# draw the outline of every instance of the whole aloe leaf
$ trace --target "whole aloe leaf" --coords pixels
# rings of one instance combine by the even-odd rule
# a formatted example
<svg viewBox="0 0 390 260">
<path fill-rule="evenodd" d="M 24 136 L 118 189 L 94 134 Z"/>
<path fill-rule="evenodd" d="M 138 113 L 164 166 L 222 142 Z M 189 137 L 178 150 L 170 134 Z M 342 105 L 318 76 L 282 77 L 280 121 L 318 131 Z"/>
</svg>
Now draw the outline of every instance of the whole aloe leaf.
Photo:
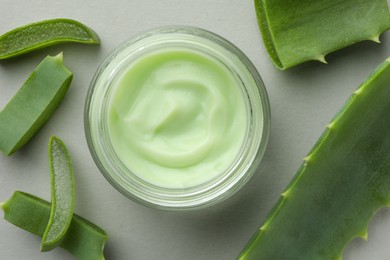
<svg viewBox="0 0 390 260">
<path fill-rule="evenodd" d="M 387 0 L 282 0 L 254 0 L 260 29 L 269 54 L 275 66 L 280 69 L 285 69 L 310 60 L 317 60 L 325 63 L 325 55 L 357 42 L 365 40 L 371 40 L 379 43 L 379 37 L 381 33 L 390 28 L 390 17 Z"/>
<path fill-rule="evenodd" d="M 246 259 L 267 260 L 274 259 L 283 260 L 290 259 L 294 260 L 341 259 L 342 253 L 347 243 L 355 237 L 367 238 L 367 224 L 373 214 L 383 207 L 390 206 L 390 119 L 390 58 L 385 63 L 378 67 L 360 87 L 354 93 L 343 108 L 329 125 L 310 153 L 304 160 L 302 165 L 261 227 L 254 235 L 240 255 L 239 259 Z"/>
</svg>

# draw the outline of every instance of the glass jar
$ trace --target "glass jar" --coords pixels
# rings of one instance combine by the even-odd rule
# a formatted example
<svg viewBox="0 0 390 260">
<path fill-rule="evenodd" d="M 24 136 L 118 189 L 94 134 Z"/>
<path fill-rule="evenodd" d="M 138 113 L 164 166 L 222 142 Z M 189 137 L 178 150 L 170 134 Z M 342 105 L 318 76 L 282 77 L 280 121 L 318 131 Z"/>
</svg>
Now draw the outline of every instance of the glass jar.
<svg viewBox="0 0 390 260">
<path fill-rule="evenodd" d="M 185 26 L 174 26 L 155 29 L 139 35 L 123 44 L 106 58 L 96 73 L 91 83 L 87 96 L 85 108 L 85 131 L 89 149 L 98 167 L 107 180 L 118 190 L 126 196 L 139 203 L 154 208 L 180 210 L 199 208 L 212 205 L 230 196 L 242 187 L 254 173 L 262 158 L 267 144 L 270 126 L 270 111 L 267 93 L 259 74 L 248 58 L 234 45 L 218 35 L 198 28 Z M 208 57 L 224 67 L 235 81 L 245 108 L 242 116 L 246 118 L 245 134 L 238 153 L 227 167 L 211 178 L 203 182 L 181 187 L 170 187 L 150 182 L 131 169 L 131 165 L 124 163 L 123 158 L 112 142 L 109 131 L 109 109 L 112 98 L 118 83 L 118 79 L 124 75 L 131 65 L 140 60 L 153 51 L 166 49 L 167 48 L 176 48 L 194 51 Z M 180 167 L 174 171 L 180 171 Z"/>
</svg>

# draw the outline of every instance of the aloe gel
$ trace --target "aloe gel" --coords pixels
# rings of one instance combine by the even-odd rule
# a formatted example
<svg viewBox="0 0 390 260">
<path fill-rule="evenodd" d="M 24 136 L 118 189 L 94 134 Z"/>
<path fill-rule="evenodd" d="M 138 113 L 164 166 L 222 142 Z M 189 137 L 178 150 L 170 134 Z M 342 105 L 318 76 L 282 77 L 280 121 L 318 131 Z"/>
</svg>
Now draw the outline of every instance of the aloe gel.
<svg viewBox="0 0 390 260">
<path fill-rule="evenodd" d="M 51 183 L 52 194 L 51 195 L 51 211 L 49 221 L 42 238 L 41 251 L 50 251 L 60 244 L 64 238 L 71 223 L 74 209 L 74 185 L 74 179 L 72 163 L 67 149 L 64 143 L 56 136 L 50 137 L 48 153 L 49 152 Z"/>
<path fill-rule="evenodd" d="M 79 22 L 71 19 L 58 18 L 56 19 L 46 20 L 28 24 L 14 29 L 0 36 L 0 60 L 7 59 L 27 53 L 53 45 L 62 43 L 73 42 L 87 44 L 100 44 L 100 40 L 97 34 L 91 29 Z"/>
</svg>

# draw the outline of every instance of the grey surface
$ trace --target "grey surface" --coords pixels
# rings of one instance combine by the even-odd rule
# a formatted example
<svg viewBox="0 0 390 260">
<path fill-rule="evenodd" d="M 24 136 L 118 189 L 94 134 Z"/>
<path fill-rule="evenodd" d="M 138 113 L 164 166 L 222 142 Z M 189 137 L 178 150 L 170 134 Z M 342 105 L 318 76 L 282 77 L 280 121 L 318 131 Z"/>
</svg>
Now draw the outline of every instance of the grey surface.
<svg viewBox="0 0 390 260">
<path fill-rule="evenodd" d="M 44 1 L 0 0 L 0 34 L 16 27 L 35 21 L 60 17 L 74 18 L 90 26 L 101 36 L 102 43 L 100 47 L 76 45 L 63 45 L 49 48 L 21 58 L 0 63 L 0 107 L 4 106 L 15 93 L 38 63 L 48 54 L 54 55 L 64 50 L 65 63 L 75 74 L 73 83 L 64 101 L 44 128 L 21 150 L 10 157 L 0 156 L 0 201 L 6 200 L 15 190 L 26 191 L 50 200 L 49 168 L 47 154 L 47 145 L 50 135 L 57 134 L 67 145 L 74 163 L 77 196 L 75 212 L 91 220 L 105 229 L 110 235 L 106 248 L 106 258 L 110 260 L 131 259 L 234 259 L 264 219 L 286 185 L 329 121 L 349 96 L 373 69 L 390 54 L 390 32 L 383 34 L 381 45 L 370 42 L 361 43 L 328 56 L 329 65 L 310 63 L 282 72 L 273 67 L 263 45 L 257 24 L 252 0 L 200 0 L 196 1 L 180 0 L 122 0 L 114 1 L 90 0 Z M 223 204 L 201 211 L 182 213 L 161 211 L 140 206 L 124 197 L 112 187 L 99 172 L 91 157 L 84 137 L 83 118 L 84 101 L 89 83 L 99 63 L 119 44 L 137 33 L 159 26 L 177 24 L 198 26 L 217 33 L 231 41 L 246 53 L 258 69 L 266 85 L 271 102 L 272 124 L 269 145 L 262 164 L 255 175 L 241 191 Z M 59 249 L 46 253 L 39 253 L 40 239 L 0 219 L 0 259 L 74 259 L 66 251 Z M 390 258 L 390 209 L 384 209 L 377 214 L 369 224 L 369 241 L 355 240 L 347 246 L 344 256 L 344 260 L 361 260 L 366 259 L 385 260 Z"/>
</svg>

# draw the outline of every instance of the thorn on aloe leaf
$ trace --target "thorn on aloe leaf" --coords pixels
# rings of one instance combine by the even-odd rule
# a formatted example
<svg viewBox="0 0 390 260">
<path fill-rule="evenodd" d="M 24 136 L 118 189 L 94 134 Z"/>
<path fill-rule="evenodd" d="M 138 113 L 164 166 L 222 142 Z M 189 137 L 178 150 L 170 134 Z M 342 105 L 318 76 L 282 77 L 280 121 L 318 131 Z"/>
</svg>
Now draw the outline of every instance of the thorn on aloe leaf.
<svg viewBox="0 0 390 260">
<path fill-rule="evenodd" d="M 359 237 L 366 241 L 368 241 L 368 233 L 366 228 L 360 235 L 359 233 Z"/>
<path fill-rule="evenodd" d="M 311 154 L 309 155 L 305 157 L 304 156 L 303 162 L 305 167 L 309 166 L 308 165 L 311 161 Z"/>
<path fill-rule="evenodd" d="M 333 129 L 334 129 L 335 125 L 335 122 L 333 121 L 331 122 L 328 124 L 327 124 L 326 128 L 330 130 Z"/>
<path fill-rule="evenodd" d="M 268 226 L 268 222 L 267 222 L 263 224 L 260 228 L 260 229 L 263 233 L 267 228 Z"/>
<path fill-rule="evenodd" d="M 375 36 L 369 39 L 369 40 L 377 43 L 381 43 L 380 39 L 380 35 L 376 35 L 378 36 Z"/>
<path fill-rule="evenodd" d="M 359 88 L 352 93 L 355 95 L 360 95 L 362 93 L 362 89 L 360 88 Z"/>
<path fill-rule="evenodd" d="M 326 61 L 325 55 L 320 55 L 314 60 L 316 60 L 322 63 L 327 64 L 329 63 Z"/>
<path fill-rule="evenodd" d="M 288 197 L 291 192 L 290 191 L 292 190 L 288 189 L 282 193 L 281 192 L 281 196 L 285 199 Z"/>
</svg>

